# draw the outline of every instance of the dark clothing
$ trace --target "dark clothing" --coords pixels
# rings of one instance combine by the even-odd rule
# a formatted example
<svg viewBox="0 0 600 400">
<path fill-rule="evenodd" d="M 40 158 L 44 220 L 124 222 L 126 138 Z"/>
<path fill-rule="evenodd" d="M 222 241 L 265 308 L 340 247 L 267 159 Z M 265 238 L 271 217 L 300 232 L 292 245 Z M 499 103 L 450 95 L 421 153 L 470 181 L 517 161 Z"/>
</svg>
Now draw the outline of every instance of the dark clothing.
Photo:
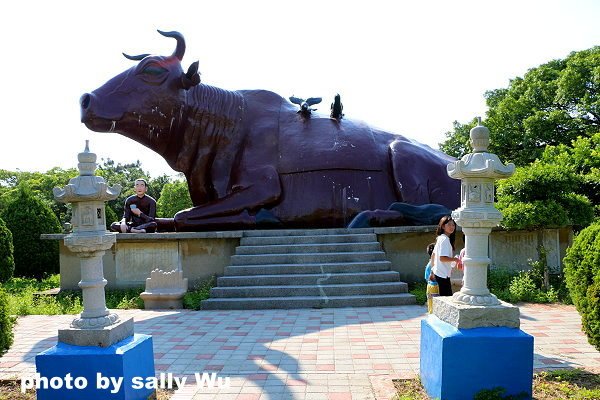
<svg viewBox="0 0 600 400">
<path fill-rule="evenodd" d="M 439 296 L 452 296 L 452 292 L 451 283 L 450 277 L 446 278 L 438 277 L 440 276 L 435 275 L 435 279 L 438 284 L 439 288 Z"/>
<path fill-rule="evenodd" d="M 125 202 L 123 218 L 125 219 L 127 226 L 127 232 L 130 232 L 131 228 L 133 227 L 137 229 L 143 229 L 148 233 L 152 233 L 156 231 L 157 225 L 155 221 L 156 215 L 156 201 L 152 197 L 145 195 L 141 198 L 134 194 L 134 195 L 128 197 Z M 120 232 L 120 224 L 116 222 L 111 225 L 111 231 Z M 131 205 L 135 205 L 142 213 L 138 216 L 131 211 Z"/>
<path fill-rule="evenodd" d="M 143 224 L 154 221 L 156 217 L 156 200 L 149 196 L 145 195 L 141 198 L 134 194 L 134 195 L 128 197 L 125 202 L 123 218 L 125 218 L 126 222 L 131 222 L 133 227 L 137 227 Z M 134 205 L 143 213 L 139 216 L 135 215 L 131 210 L 131 205 Z"/>
</svg>

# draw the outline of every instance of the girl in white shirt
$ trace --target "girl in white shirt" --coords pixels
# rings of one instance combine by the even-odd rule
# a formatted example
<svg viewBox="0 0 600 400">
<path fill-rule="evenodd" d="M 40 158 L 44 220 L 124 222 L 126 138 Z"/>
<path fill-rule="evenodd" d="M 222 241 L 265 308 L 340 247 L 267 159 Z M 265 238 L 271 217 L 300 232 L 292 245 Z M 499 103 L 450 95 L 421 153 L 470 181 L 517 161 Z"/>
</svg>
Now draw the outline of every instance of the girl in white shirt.
<svg viewBox="0 0 600 400">
<path fill-rule="evenodd" d="M 439 291 L 439 296 L 451 296 L 452 293 L 450 277 L 452 269 L 452 263 L 458 263 L 459 259 L 454 256 L 454 251 L 455 231 L 456 227 L 455 223 L 450 216 L 445 216 L 441 218 L 436 231 L 437 238 L 434 250 L 434 264 L 432 269 L 435 279 L 438 283 Z"/>
</svg>

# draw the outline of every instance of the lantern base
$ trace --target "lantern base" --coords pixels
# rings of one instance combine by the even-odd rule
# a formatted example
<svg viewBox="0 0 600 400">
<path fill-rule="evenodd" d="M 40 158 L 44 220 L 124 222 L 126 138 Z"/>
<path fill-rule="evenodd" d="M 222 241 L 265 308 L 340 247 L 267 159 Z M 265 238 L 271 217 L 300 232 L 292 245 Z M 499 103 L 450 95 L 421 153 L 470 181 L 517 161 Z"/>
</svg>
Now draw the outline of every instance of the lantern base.
<svg viewBox="0 0 600 400">
<path fill-rule="evenodd" d="M 490 390 L 500 387 L 506 390 L 504 395 L 521 396 L 526 399 L 532 399 L 533 359 L 533 337 L 519 329 L 503 327 L 491 327 L 468 329 L 458 329 L 430 314 L 427 319 L 421 320 L 420 375 L 422 384 L 430 397 L 442 400 L 457 400 L 472 399 L 479 392 L 486 389 Z"/>
<path fill-rule="evenodd" d="M 49 382 L 57 382 L 61 385 L 41 385 L 37 390 L 37 400 L 74 400 L 78 399 L 95 400 L 145 400 L 152 397 L 156 390 L 144 384 L 155 377 L 155 372 L 152 336 L 137 334 L 105 348 L 94 346 L 74 346 L 59 342 L 57 345 L 35 356 L 36 369 L 41 381 L 45 379 Z M 68 376 L 71 380 L 70 386 L 65 383 Z"/>
<path fill-rule="evenodd" d="M 520 324 L 518 307 L 506 302 L 499 301 L 499 305 L 468 305 L 455 302 L 453 298 L 449 297 L 435 297 L 433 304 L 433 313 L 441 320 L 459 329 L 466 329 L 484 327 L 500 327 L 519 328 Z"/>
<path fill-rule="evenodd" d="M 87 329 L 71 328 L 59 329 L 58 334 L 58 341 L 66 344 L 78 346 L 91 346 L 108 347 L 114 344 L 134 335 L 134 326 L 133 317 L 127 320 L 118 322 L 110 326 Z"/>
</svg>

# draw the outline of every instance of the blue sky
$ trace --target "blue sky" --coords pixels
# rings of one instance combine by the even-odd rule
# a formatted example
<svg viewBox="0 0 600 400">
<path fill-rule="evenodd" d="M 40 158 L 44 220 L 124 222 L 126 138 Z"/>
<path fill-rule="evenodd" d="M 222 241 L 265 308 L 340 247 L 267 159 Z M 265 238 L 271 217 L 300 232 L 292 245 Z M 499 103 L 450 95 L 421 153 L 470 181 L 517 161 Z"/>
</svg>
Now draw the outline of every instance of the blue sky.
<svg viewBox="0 0 600 400">
<path fill-rule="evenodd" d="M 83 149 L 86 138 L 99 158 L 111 158 L 119 162 L 139 161 L 154 176 L 162 173 L 175 174 L 159 156 L 139 144 L 117 134 L 90 132 L 79 120 L 78 98 L 134 64 L 120 53 L 172 54 L 175 41 L 156 34 L 156 29 L 181 31 L 187 39 L 184 67 L 199 59 L 203 83 L 228 89 L 268 89 L 284 96 L 322 96 L 324 100 L 318 111 L 326 113 L 335 93 L 341 93 L 345 115 L 436 147 L 455 120 L 465 122 L 485 112 L 484 91 L 507 86 L 510 80 L 545 62 L 600 44 L 600 2 L 592 0 L 550 1 L 529 0 L 477 1 L 303 1 L 159 1 L 131 2 L 115 1 L 63 3 L 24 0 L 6 5 L 0 18 L 2 52 L 0 98 L 2 114 L 0 168 L 44 171 L 54 166 L 75 167 L 77 153 Z"/>
</svg>

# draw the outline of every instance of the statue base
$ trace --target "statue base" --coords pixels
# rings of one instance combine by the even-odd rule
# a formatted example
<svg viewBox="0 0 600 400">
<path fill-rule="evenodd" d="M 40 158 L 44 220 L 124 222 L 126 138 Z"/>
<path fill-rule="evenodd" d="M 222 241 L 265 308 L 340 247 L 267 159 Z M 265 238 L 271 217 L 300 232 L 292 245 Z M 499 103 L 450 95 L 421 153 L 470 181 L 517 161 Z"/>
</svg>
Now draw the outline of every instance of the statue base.
<svg viewBox="0 0 600 400">
<path fill-rule="evenodd" d="M 77 346 L 91 346 L 108 347 L 114 344 L 134 335 L 134 325 L 133 318 L 124 321 L 120 321 L 112 325 L 100 328 L 84 329 L 75 328 L 71 327 L 66 329 L 59 329 L 58 334 L 58 341 L 67 344 Z"/>
<path fill-rule="evenodd" d="M 532 399 L 533 355 L 534 338 L 519 329 L 504 327 L 488 327 L 468 329 L 459 329 L 430 314 L 427 318 L 421 321 L 420 370 L 421 381 L 429 397 L 444 400 L 457 400 L 472 399 L 480 390 L 502 387 L 507 391 L 502 395 L 520 396 L 525 399 Z"/>
<path fill-rule="evenodd" d="M 37 355 L 35 360 L 36 364 L 36 370 L 40 377 L 56 383 L 48 385 L 42 385 L 36 390 L 37 400 L 62 400 L 71 399 L 104 400 L 110 399 L 119 400 L 146 400 L 154 394 L 155 390 L 144 385 L 148 379 L 155 377 L 152 336 L 137 334 L 105 348 L 95 346 L 91 347 L 74 346 L 60 342 L 55 346 Z M 71 384 L 56 385 L 57 381 L 63 383 L 68 375 L 71 380 Z M 142 381 L 141 386 L 137 381 Z"/>
<path fill-rule="evenodd" d="M 499 301 L 499 305 L 476 306 L 457 303 L 450 297 L 435 297 L 433 303 L 433 314 L 443 321 L 458 329 L 466 329 L 484 327 L 497 327 L 520 328 L 520 313 L 518 307 L 506 302 Z"/>
</svg>

